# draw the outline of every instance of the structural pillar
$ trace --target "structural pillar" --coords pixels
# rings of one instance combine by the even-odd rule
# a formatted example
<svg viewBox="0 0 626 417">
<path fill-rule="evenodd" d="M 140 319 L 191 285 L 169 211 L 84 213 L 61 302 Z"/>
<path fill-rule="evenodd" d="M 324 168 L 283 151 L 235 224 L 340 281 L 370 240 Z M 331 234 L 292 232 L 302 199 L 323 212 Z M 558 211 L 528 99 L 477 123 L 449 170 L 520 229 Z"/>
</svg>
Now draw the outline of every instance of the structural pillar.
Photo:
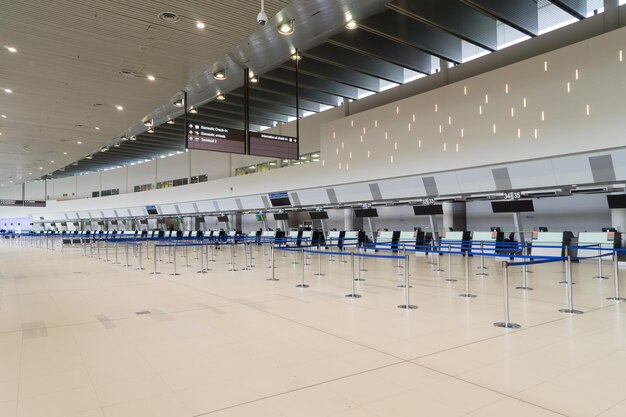
<svg viewBox="0 0 626 417">
<path fill-rule="evenodd" d="M 617 29 L 622 25 L 620 25 L 619 4 L 619 0 L 604 0 L 604 11 L 603 15 L 604 21 L 604 28 L 606 32 Z"/>
<path fill-rule="evenodd" d="M 443 228 L 447 231 L 451 227 L 456 231 L 465 231 L 467 227 L 466 214 L 466 202 L 445 202 L 442 204 L 443 208 Z"/>
</svg>

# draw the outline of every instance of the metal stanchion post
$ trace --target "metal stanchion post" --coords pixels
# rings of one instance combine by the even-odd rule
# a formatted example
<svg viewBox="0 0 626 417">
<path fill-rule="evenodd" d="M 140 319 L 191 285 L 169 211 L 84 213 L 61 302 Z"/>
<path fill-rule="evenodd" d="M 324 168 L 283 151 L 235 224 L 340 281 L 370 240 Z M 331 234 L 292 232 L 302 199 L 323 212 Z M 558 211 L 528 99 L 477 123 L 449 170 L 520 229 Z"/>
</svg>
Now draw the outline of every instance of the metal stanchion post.
<svg viewBox="0 0 626 417">
<path fill-rule="evenodd" d="M 157 275 L 161 273 L 157 271 L 157 246 L 155 243 L 154 248 L 154 270 L 152 273 L 149 274 Z M 141 245 L 140 247 L 140 261 L 141 259 Z"/>
<path fill-rule="evenodd" d="M 235 268 L 234 249 L 234 243 L 231 242 L 230 245 L 230 254 L 231 262 L 230 260 L 231 268 L 228 270 L 232 272 L 238 270 Z"/>
<path fill-rule="evenodd" d="M 309 286 L 310 285 L 305 284 L 305 254 L 304 249 L 301 249 L 302 268 L 301 269 L 301 283 L 297 285 L 296 286 L 296 287 L 301 288 L 308 288 Z"/>
<path fill-rule="evenodd" d="M 406 255 L 404 255 L 404 286 L 405 304 L 398 305 L 398 308 L 407 309 L 415 309 L 419 308 L 415 305 L 411 305 L 409 297 L 410 297 L 410 293 L 409 270 L 408 266 L 409 262 L 409 257 Z"/>
<path fill-rule="evenodd" d="M 205 252 L 205 246 L 204 244 L 200 244 L 199 249 L 200 247 L 200 254 L 201 266 L 201 270 L 197 271 L 197 273 L 203 274 L 208 273 L 208 270 L 204 268 Z M 196 255 L 197 253 L 197 247 L 196 249 Z M 208 247 L 207 250 L 208 252 Z M 208 261 L 208 256 L 207 259 Z M 207 266 L 208 268 L 208 263 Z"/>
<path fill-rule="evenodd" d="M 436 258 L 436 261 L 435 266 L 436 264 L 436 269 L 433 269 L 433 272 L 443 272 L 445 271 L 441 269 L 440 262 L 440 253 L 441 247 L 440 247 L 435 251 L 433 251 L 433 256 L 437 257 Z"/>
<path fill-rule="evenodd" d="M 528 265 L 525 263 L 522 267 L 522 285 L 517 287 L 515 288 L 517 289 L 528 290 L 530 291 L 534 289 L 528 286 Z M 524 246 L 523 251 L 523 253 L 526 257 L 528 254 L 528 248 Z M 569 262 L 569 256 L 568 258 L 568 264 Z M 525 258 L 528 259 L 530 258 Z"/>
<path fill-rule="evenodd" d="M 129 261 L 129 243 L 125 243 L 125 253 L 126 265 L 125 263 L 124 267 L 128 267 L 130 266 Z"/>
<path fill-rule="evenodd" d="M 275 257 L 274 256 L 274 244 L 270 242 L 270 262 L 271 274 L 271 278 L 270 278 L 266 280 L 273 281 L 278 281 L 278 280 L 275 276 L 275 268 L 274 261 Z"/>
<path fill-rule="evenodd" d="M 297 259 L 297 252 L 295 249 L 293 252 L 293 261 L 290 263 L 294 264 L 298 264 Z M 304 259 L 303 257 L 303 261 L 304 263 Z"/>
<path fill-rule="evenodd" d="M 485 276 L 489 275 L 485 272 L 486 267 L 484 265 L 484 243 L 482 240 L 480 243 L 480 249 L 481 253 L 480 258 L 480 272 L 475 275 L 481 276 Z"/>
<path fill-rule="evenodd" d="M 503 265 L 504 279 L 503 278 L 504 286 L 504 322 L 497 322 L 493 325 L 497 327 L 510 328 L 518 328 L 522 327 L 518 324 L 509 322 L 509 300 L 508 277 L 508 262 L 503 261 Z"/>
<path fill-rule="evenodd" d="M 618 253 L 614 252 L 613 266 L 614 272 L 614 281 L 615 291 L 615 295 L 616 296 L 607 298 L 607 300 L 620 301 L 626 301 L 626 298 L 621 297 L 620 294 L 619 270 L 619 266 Z"/>
<path fill-rule="evenodd" d="M 469 279 L 469 256 L 467 253 L 464 257 L 465 261 L 465 293 L 461 294 L 459 294 L 459 296 L 467 298 L 473 298 L 478 297 L 474 294 L 470 294 Z"/>
<path fill-rule="evenodd" d="M 140 243 L 139 248 L 139 268 L 135 268 L 139 270 L 144 270 L 143 266 L 142 255 L 142 246 Z"/>
<path fill-rule="evenodd" d="M 214 257 L 214 245 L 210 245 L 210 247 L 211 257 L 210 262 L 216 262 L 215 258 Z"/>
<path fill-rule="evenodd" d="M 362 296 L 358 294 L 356 294 L 355 289 L 355 280 L 356 282 L 355 275 L 354 254 L 355 253 L 350 253 L 351 263 L 351 270 L 352 274 L 351 285 L 351 293 L 344 296 L 347 298 L 361 298 Z"/>
<path fill-rule="evenodd" d="M 566 278 L 563 280 L 559 282 L 559 284 L 574 285 L 575 283 L 570 280 L 567 279 L 568 264 L 565 260 L 565 272 Z M 566 257 L 569 252 L 569 249 L 566 245 L 565 248 L 564 252 L 566 255 Z"/>
<path fill-rule="evenodd" d="M 172 273 L 169 275 L 176 276 L 181 274 L 177 273 L 177 246 L 175 243 L 173 246 L 173 262 L 174 272 Z"/>
<path fill-rule="evenodd" d="M 357 281 L 365 281 L 365 279 L 361 278 L 361 270 L 360 266 L 359 266 L 361 262 L 359 260 L 359 265 L 357 265 L 357 275 L 355 279 Z M 357 252 L 359 255 L 358 257 L 360 258 L 364 257 L 360 254 L 361 249 L 357 247 Z"/>
<path fill-rule="evenodd" d="M 598 243 L 598 275 L 593 277 L 593 278 L 598 279 L 608 279 L 608 277 L 603 275 L 603 264 L 602 249 L 602 245 Z"/>
<path fill-rule="evenodd" d="M 329 259 L 329 262 L 333 262 L 335 261 L 333 251 L 334 253 L 333 247 L 333 243 L 332 245 L 333 238 L 329 238 L 329 245 L 331 252 Z"/>
<path fill-rule="evenodd" d="M 244 270 L 250 270 L 249 266 L 248 265 L 248 254 L 247 247 L 248 243 L 244 241 L 243 245 L 244 253 L 244 268 L 241 269 Z"/>
<path fill-rule="evenodd" d="M 115 242 L 115 264 L 119 264 L 120 262 L 118 260 L 118 242 Z"/>
<path fill-rule="evenodd" d="M 444 281 L 451 282 L 456 282 L 457 280 L 452 278 L 452 267 L 451 254 L 452 256 L 451 249 L 451 245 L 448 245 L 448 278 Z"/>
<path fill-rule="evenodd" d="M 109 246 L 107 241 L 104 242 L 105 248 L 105 257 L 106 262 L 110 262 L 109 258 L 108 249 Z"/>
<path fill-rule="evenodd" d="M 576 314 L 583 314 L 583 311 L 578 310 L 574 309 L 573 302 L 573 292 L 572 285 L 567 285 L 567 309 L 559 309 L 559 312 L 565 313 Z M 568 254 L 566 262 L 566 280 L 571 284 L 572 277 L 571 264 L 571 259 Z"/>
<path fill-rule="evenodd" d="M 322 257 L 321 248 L 318 244 L 318 272 L 314 275 L 319 276 L 323 276 L 326 275 L 321 272 L 321 261 Z"/>
<path fill-rule="evenodd" d="M 170 264 L 172 263 L 172 247 L 170 244 L 168 247 L 168 259 L 167 263 Z"/>
</svg>

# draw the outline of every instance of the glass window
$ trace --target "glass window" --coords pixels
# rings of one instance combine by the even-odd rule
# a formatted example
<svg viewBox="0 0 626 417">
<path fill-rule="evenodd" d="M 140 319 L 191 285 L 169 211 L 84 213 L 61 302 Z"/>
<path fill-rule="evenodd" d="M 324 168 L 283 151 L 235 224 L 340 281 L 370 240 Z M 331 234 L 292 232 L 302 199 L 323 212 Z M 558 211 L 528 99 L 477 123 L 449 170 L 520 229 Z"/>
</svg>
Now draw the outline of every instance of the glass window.
<svg viewBox="0 0 626 417">
<path fill-rule="evenodd" d="M 95 191 L 93 192 L 92 193 L 92 197 L 98 197 L 100 196 L 100 192 L 99 191 Z"/>
<path fill-rule="evenodd" d="M 204 174 L 205 175 L 200 175 L 198 178 L 199 182 L 207 182 L 208 180 L 208 175 Z"/>
</svg>

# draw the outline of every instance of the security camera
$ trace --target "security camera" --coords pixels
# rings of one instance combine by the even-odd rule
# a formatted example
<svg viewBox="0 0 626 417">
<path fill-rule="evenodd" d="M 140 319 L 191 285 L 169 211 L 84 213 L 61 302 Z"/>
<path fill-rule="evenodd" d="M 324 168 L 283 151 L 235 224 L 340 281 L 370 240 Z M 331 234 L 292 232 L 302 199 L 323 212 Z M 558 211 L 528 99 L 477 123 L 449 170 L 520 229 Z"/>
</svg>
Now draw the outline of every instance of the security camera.
<svg viewBox="0 0 626 417">
<path fill-rule="evenodd" d="M 265 11 L 261 10 L 257 16 L 257 21 L 259 25 L 263 26 L 267 23 L 268 17 Z"/>
</svg>

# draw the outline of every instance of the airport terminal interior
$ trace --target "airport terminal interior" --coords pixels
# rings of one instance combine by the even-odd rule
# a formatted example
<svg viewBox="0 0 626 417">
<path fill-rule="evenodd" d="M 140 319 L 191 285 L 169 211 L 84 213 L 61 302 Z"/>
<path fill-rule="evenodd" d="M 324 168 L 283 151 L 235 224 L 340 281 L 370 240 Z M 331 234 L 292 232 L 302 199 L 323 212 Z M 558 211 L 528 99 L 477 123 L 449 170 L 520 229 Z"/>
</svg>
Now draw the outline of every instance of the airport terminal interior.
<svg viewBox="0 0 626 417">
<path fill-rule="evenodd" d="M 0 417 L 463 417 L 626 417 L 626 253 L 626 0 L 0 0 Z"/>
</svg>

